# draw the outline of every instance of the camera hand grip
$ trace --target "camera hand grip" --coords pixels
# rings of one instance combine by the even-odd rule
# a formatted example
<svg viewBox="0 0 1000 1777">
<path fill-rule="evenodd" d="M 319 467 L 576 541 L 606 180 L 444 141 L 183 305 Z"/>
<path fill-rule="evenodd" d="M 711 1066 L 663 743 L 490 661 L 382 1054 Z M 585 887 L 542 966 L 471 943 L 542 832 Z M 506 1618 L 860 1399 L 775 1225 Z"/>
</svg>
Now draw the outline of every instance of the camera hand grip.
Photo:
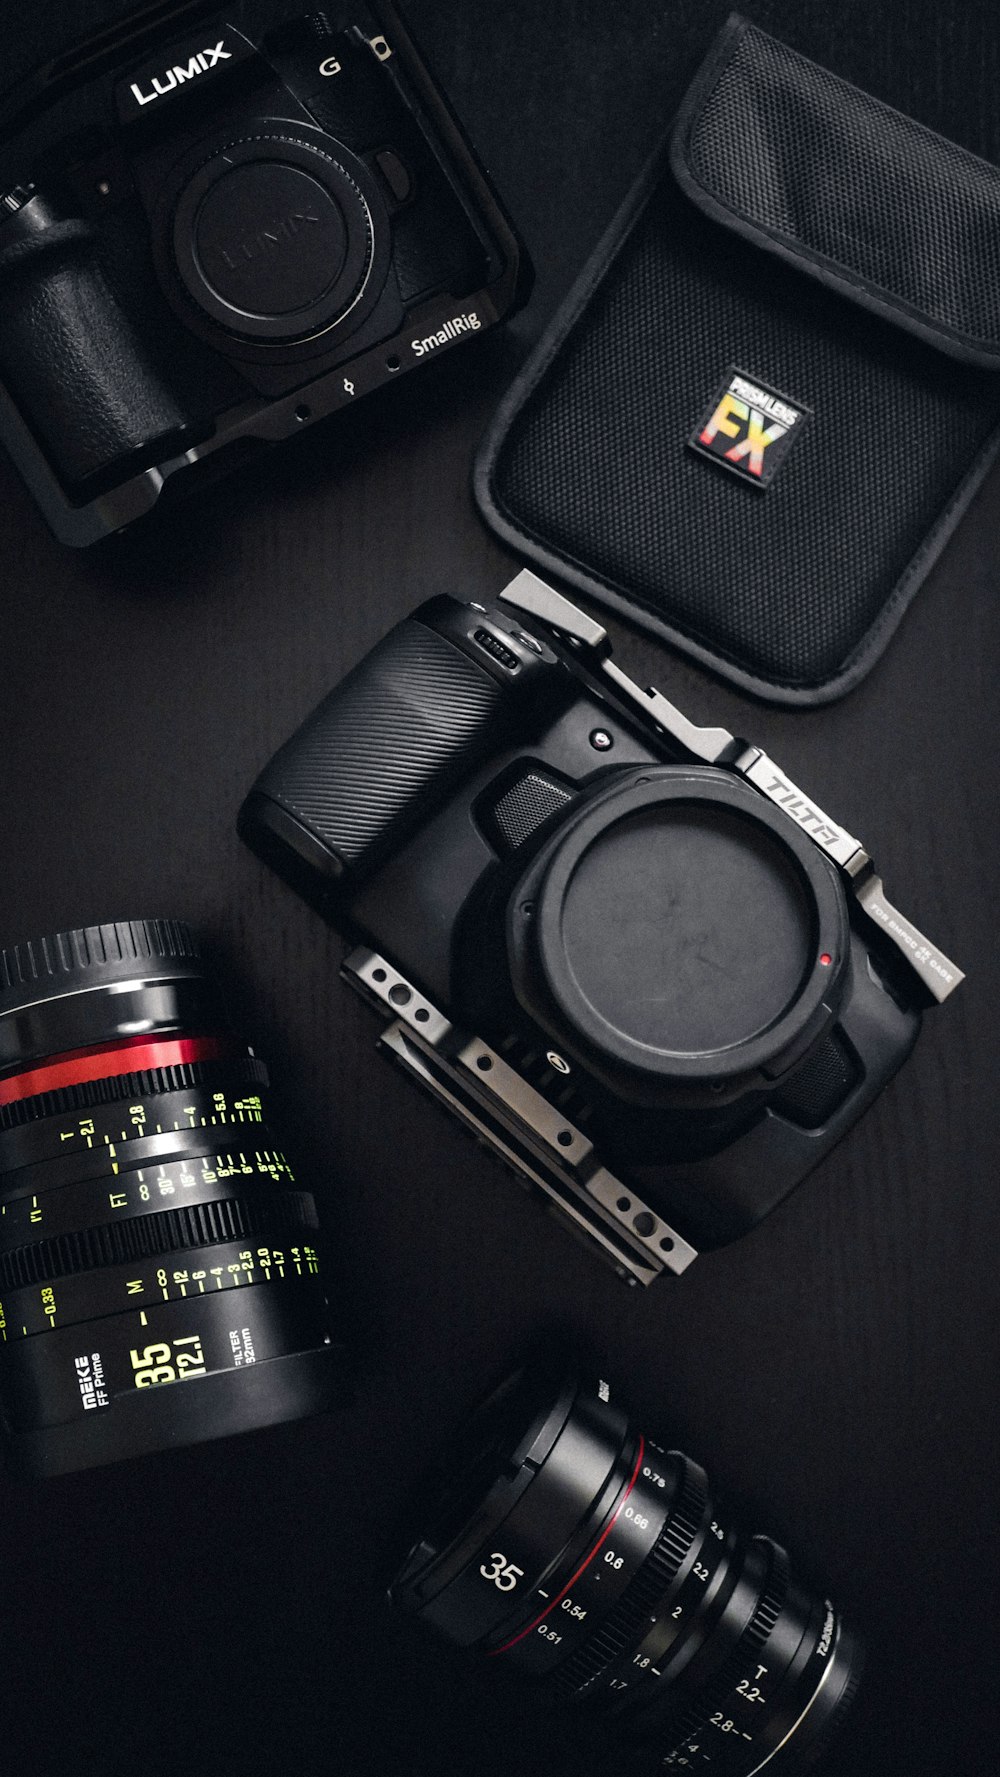
<svg viewBox="0 0 1000 1777">
<path fill-rule="evenodd" d="M 503 686 L 443 636 L 412 618 L 394 628 L 323 702 L 263 771 L 242 808 L 238 825 L 243 838 L 302 888 L 372 869 L 416 825 L 435 796 L 467 770 L 494 735 L 496 714 L 504 696 Z"/>
<path fill-rule="evenodd" d="M 112 294 L 96 256 L 89 228 L 80 220 L 59 218 L 45 199 L 36 195 L 5 223 L 0 234 L 0 302 L 4 318 L 0 336 L 0 376 L 56 471 L 68 488 L 85 487 L 129 459 L 137 463 L 169 442 L 178 444 L 189 424 Z"/>
</svg>

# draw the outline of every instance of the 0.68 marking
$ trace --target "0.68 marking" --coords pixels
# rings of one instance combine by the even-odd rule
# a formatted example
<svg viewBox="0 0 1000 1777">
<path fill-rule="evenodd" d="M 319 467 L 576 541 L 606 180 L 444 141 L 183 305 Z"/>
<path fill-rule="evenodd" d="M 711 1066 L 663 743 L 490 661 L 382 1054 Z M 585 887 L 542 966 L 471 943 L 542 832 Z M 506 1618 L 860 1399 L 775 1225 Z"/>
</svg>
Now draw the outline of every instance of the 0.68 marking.
<svg viewBox="0 0 1000 1777">
<path fill-rule="evenodd" d="M 638 1508 L 635 1492 L 643 1464 L 645 1443 L 640 1436 L 634 1467 L 603 1529 L 572 1573 L 552 1599 L 537 1587 L 533 1602 L 542 1606 L 527 1624 L 490 1651 L 491 1658 L 518 1648 L 520 1661 L 535 1668 L 544 1654 L 540 1644 L 553 1653 L 571 1636 L 574 1643 L 587 1633 L 586 1621 L 591 1600 L 608 1589 L 600 1584 L 601 1572 L 613 1576 L 616 1593 L 627 1579 L 625 1555 L 610 1541 L 617 1528 L 623 1533 L 627 1524 L 631 1532 L 650 1523 L 648 1514 Z M 523 1571 L 495 1553 L 489 1570 L 484 1562 L 479 1571 L 502 1590 L 514 1589 Z"/>
</svg>

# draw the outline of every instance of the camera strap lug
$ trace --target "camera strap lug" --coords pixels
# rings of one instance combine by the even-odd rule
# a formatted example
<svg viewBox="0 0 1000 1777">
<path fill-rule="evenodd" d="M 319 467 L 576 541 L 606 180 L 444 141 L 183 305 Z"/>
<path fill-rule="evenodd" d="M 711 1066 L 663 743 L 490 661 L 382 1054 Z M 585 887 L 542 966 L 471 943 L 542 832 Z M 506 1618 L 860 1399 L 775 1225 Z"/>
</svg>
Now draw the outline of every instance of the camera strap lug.
<svg viewBox="0 0 1000 1777">
<path fill-rule="evenodd" d="M 859 841 L 834 822 L 800 791 L 763 750 L 740 740 L 723 728 L 701 727 L 691 722 L 656 688 L 644 690 L 611 660 L 611 642 L 604 628 L 530 571 L 523 569 L 501 593 L 500 598 L 540 622 L 577 653 L 588 658 L 586 663 L 650 724 L 701 763 L 731 768 L 784 811 L 842 871 L 858 904 L 899 951 L 934 998 L 942 1003 L 964 978 L 963 973 L 888 902 L 872 860 Z"/>
</svg>

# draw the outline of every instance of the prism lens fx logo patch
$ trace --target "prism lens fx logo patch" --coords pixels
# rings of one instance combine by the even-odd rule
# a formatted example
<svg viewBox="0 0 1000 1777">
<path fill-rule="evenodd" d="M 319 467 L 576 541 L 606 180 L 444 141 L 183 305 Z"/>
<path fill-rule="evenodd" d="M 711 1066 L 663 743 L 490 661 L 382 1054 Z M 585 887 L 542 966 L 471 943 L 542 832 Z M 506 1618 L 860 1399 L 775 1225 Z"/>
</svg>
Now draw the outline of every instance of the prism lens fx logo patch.
<svg viewBox="0 0 1000 1777">
<path fill-rule="evenodd" d="M 741 370 L 731 369 L 700 423 L 688 441 L 689 446 L 759 488 L 768 486 L 789 454 L 809 419 L 811 410 Z"/>
</svg>

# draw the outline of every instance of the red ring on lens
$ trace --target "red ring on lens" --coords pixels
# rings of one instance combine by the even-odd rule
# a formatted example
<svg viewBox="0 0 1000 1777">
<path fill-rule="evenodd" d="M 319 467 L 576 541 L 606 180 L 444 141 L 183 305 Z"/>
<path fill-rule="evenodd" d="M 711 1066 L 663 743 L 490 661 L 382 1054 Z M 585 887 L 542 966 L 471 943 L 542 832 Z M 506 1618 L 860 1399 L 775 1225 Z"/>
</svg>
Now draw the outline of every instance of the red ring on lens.
<svg viewBox="0 0 1000 1777">
<path fill-rule="evenodd" d="M 546 1619 L 589 1567 L 610 1535 L 628 1499 L 635 1488 L 643 1461 L 645 1449 L 645 1439 L 640 1434 L 636 1462 L 629 1482 L 609 1522 L 574 1573 L 543 1611 L 524 1628 L 500 1646 L 490 1651 L 487 1657 L 495 1657 L 506 1652 L 526 1637 Z"/>
<path fill-rule="evenodd" d="M 114 1076 L 189 1063 L 216 1059 L 230 1053 L 232 1045 L 217 1037 L 151 1039 L 146 1036 L 137 1036 L 114 1043 L 67 1052 L 37 1068 L 23 1072 L 0 1081 L 0 1107 L 45 1093 Z"/>
</svg>

